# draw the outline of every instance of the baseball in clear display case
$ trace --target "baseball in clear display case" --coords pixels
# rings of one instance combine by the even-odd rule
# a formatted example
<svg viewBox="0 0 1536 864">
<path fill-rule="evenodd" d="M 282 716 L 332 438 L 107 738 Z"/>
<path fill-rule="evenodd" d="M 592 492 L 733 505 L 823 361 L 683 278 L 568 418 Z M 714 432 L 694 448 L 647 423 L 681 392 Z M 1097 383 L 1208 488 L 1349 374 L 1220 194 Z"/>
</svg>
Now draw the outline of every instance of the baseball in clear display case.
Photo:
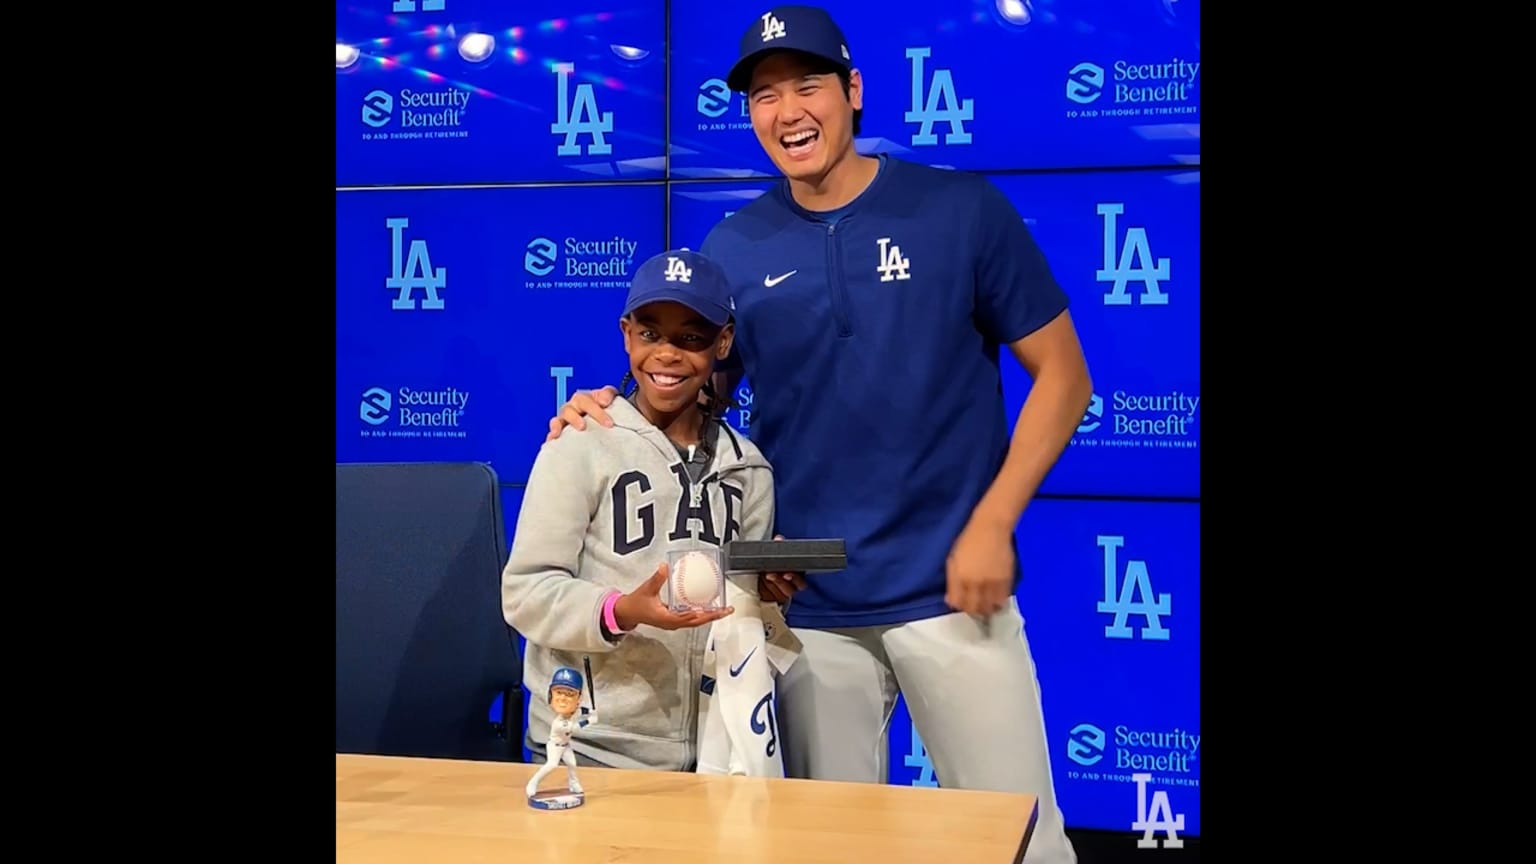
<svg viewBox="0 0 1536 864">
<path fill-rule="evenodd" d="M 668 578 L 664 587 L 662 602 L 673 611 L 680 613 L 697 610 L 713 610 L 725 607 L 725 583 L 723 554 L 719 548 L 695 548 L 695 549 L 668 552 Z"/>
</svg>

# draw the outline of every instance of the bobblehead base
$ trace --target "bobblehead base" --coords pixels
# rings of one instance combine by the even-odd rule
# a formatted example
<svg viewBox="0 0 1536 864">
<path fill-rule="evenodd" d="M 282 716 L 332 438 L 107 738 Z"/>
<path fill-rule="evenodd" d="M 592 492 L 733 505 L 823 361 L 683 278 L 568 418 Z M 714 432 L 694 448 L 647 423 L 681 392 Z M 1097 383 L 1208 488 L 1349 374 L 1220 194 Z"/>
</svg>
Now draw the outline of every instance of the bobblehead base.
<svg viewBox="0 0 1536 864">
<path fill-rule="evenodd" d="M 668 551 L 668 575 L 661 600 L 673 612 L 683 613 L 690 611 L 720 609 L 725 605 L 725 593 L 723 559 L 721 551 L 715 547 L 682 551 Z"/>
<path fill-rule="evenodd" d="M 538 792 L 527 798 L 528 806 L 534 809 L 549 811 L 567 810 L 579 807 L 584 804 L 584 793 L 573 792 L 558 789 Z"/>
</svg>

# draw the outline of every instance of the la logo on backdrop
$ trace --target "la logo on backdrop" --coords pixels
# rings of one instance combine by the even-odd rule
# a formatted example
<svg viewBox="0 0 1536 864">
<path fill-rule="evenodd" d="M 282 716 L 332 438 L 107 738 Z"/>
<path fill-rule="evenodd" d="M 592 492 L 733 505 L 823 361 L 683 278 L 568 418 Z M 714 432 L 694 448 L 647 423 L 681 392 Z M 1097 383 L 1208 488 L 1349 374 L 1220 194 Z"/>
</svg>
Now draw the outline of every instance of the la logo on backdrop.
<svg viewBox="0 0 1536 864">
<path fill-rule="evenodd" d="M 575 70 L 574 63 L 557 63 L 553 66 L 557 82 L 556 105 L 558 117 L 550 126 L 552 133 L 564 137 L 555 149 L 558 156 L 587 155 L 610 155 L 613 149 L 604 136 L 614 131 L 613 111 L 599 112 L 593 84 L 587 83 L 577 84 L 573 94 L 569 94 L 569 82 Z M 584 145 L 579 139 L 584 135 L 589 140 Z"/>
<path fill-rule="evenodd" d="M 411 241 L 407 252 L 403 233 L 411 225 L 408 217 L 388 218 L 385 224 L 391 236 L 391 270 L 385 281 L 386 288 L 393 293 L 391 308 L 397 311 L 431 310 L 440 311 L 447 307 L 441 292 L 447 287 L 447 272 L 445 267 L 433 267 L 427 240 L 418 238 Z"/>
<path fill-rule="evenodd" d="M 916 147 L 934 146 L 941 141 L 934 131 L 935 124 L 945 124 L 947 128 L 942 141 L 945 145 L 966 145 L 971 143 L 971 135 L 964 124 L 974 119 L 974 100 L 970 98 L 963 99 L 957 98 L 952 69 L 948 68 L 936 68 L 931 71 L 931 76 L 925 79 L 924 64 L 934 50 L 927 46 L 906 48 L 905 55 L 910 64 L 912 102 L 904 117 L 905 123 L 918 123 L 918 128 L 911 134 L 910 143 Z"/>
</svg>

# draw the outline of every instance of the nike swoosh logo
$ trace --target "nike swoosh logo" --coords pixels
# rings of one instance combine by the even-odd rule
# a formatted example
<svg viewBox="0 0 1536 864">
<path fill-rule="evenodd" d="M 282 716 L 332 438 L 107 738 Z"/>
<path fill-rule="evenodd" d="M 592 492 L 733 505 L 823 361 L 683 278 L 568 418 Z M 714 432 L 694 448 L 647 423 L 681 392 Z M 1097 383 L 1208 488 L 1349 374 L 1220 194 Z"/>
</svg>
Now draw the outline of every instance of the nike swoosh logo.
<svg viewBox="0 0 1536 864">
<path fill-rule="evenodd" d="M 763 283 L 765 287 L 772 287 L 778 284 L 796 274 L 799 270 L 792 270 L 787 273 L 777 277 L 767 277 L 766 275 Z"/>
<path fill-rule="evenodd" d="M 755 652 L 755 646 L 742 661 L 737 665 L 730 668 L 730 675 L 737 678 Z"/>
</svg>

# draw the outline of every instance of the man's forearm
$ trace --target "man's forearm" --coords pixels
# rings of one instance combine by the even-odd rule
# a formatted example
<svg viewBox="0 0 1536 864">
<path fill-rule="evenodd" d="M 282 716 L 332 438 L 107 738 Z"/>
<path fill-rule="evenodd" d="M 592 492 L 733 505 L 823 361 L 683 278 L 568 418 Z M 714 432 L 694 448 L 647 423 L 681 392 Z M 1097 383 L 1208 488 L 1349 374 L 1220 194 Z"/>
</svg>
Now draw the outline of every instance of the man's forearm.
<svg viewBox="0 0 1536 864">
<path fill-rule="evenodd" d="M 1077 373 L 1045 374 L 1035 381 L 1022 407 L 1014 429 L 1006 459 L 994 481 L 973 512 L 972 519 L 996 523 L 1012 531 L 1046 475 L 1062 453 L 1082 419 L 1092 395 L 1092 384 L 1085 372 Z"/>
</svg>

